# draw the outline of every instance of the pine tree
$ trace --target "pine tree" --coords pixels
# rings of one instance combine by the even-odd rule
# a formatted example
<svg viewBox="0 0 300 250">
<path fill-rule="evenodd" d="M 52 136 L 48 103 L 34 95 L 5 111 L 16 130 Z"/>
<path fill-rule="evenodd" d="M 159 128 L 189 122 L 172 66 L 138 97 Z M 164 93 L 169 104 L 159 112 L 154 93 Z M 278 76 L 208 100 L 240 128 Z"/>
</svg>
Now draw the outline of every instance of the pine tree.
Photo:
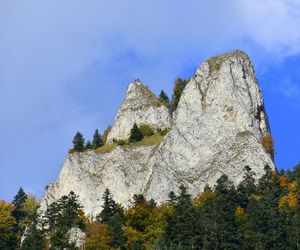
<svg viewBox="0 0 300 250">
<path fill-rule="evenodd" d="M 86 142 L 85 149 L 92 149 L 92 145 L 90 141 L 89 140 Z"/>
<path fill-rule="evenodd" d="M 115 213 L 110 219 L 109 224 L 109 228 L 108 230 L 109 234 L 111 237 L 110 245 L 115 248 L 125 249 L 125 240 L 124 233 L 122 228 L 123 224 L 123 221 L 119 213 Z"/>
<path fill-rule="evenodd" d="M 85 141 L 83 135 L 79 132 L 78 131 L 74 137 L 73 142 L 73 149 L 78 152 L 80 152 L 84 151 L 85 144 L 84 141 Z"/>
<path fill-rule="evenodd" d="M 200 233 L 200 227 L 198 215 L 195 209 L 192 204 L 191 195 L 187 192 L 187 188 L 183 186 L 180 186 L 180 193 L 176 200 L 178 201 L 174 205 L 174 213 L 166 217 L 166 227 L 165 232 L 163 236 L 163 245 L 167 246 L 169 250 L 170 249 L 179 249 L 180 246 L 183 249 L 200 249 L 201 244 Z"/>
<path fill-rule="evenodd" d="M 215 187 L 215 198 L 209 200 L 201 207 L 200 212 L 200 216 L 201 226 L 203 234 L 203 249 L 237 249 L 240 243 L 240 237 L 238 231 L 238 227 L 236 221 L 235 215 L 235 211 L 237 204 L 236 199 L 236 195 L 233 183 L 230 181 L 226 175 L 222 175 L 217 181 L 217 185 Z"/>
<path fill-rule="evenodd" d="M 129 142 L 134 142 L 141 141 L 144 137 L 143 135 L 139 129 L 136 123 L 135 122 L 132 128 L 130 133 Z"/>
<path fill-rule="evenodd" d="M 17 242 L 16 243 L 18 246 L 20 243 L 20 241 L 25 228 L 20 222 L 26 217 L 26 212 L 23 211 L 22 207 L 26 201 L 27 200 L 27 196 L 22 187 L 18 190 L 18 191 L 12 202 L 12 203 L 14 207 L 12 213 L 13 217 L 15 218 L 16 224 L 13 228 L 13 232 L 15 233 Z"/>
<path fill-rule="evenodd" d="M 175 81 L 173 89 L 173 109 L 175 110 L 177 107 L 182 93 L 184 89 L 188 82 L 188 80 L 185 80 L 179 77 L 175 80 Z"/>
<path fill-rule="evenodd" d="M 78 197 L 72 190 L 68 196 L 63 196 L 57 201 L 50 204 L 47 209 L 44 216 L 44 222 L 47 226 L 46 228 L 47 236 L 49 236 L 51 247 L 54 249 L 65 249 L 63 248 L 71 249 L 72 245 L 69 242 L 69 238 L 68 231 L 73 227 L 77 227 L 84 231 L 84 227 L 85 229 L 84 223 L 81 217 L 81 210 L 82 206 L 78 203 Z"/>
<path fill-rule="evenodd" d="M 159 99 L 163 102 L 167 104 L 169 104 L 169 98 L 166 93 L 162 90 L 161 91 L 159 97 Z"/>
<path fill-rule="evenodd" d="M 97 219 L 101 222 L 105 224 L 109 224 L 111 219 L 117 212 L 117 205 L 115 201 L 113 200 L 112 195 L 109 190 L 109 189 L 106 188 L 104 193 L 102 197 L 103 202 L 104 202 L 102 206 L 102 210 L 98 216 L 97 215 Z"/>
<path fill-rule="evenodd" d="M 94 149 L 96 149 L 102 146 L 103 146 L 103 142 L 100 133 L 99 135 L 99 131 L 100 130 L 96 129 L 94 135 L 93 134 L 92 147 Z"/>
<path fill-rule="evenodd" d="M 21 249 L 24 250 L 37 250 L 44 249 L 46 245 L 44 234 L 44 231 L 39 229 L 38 228 L 38 221 L 37 214 L 35 214 L 31 224 L 26 231 L 26 237 L 23 242 L 22 245 Z"/>
<path fill-rule="evenodd" d="M 97 219 L 101 221 L 100 222 L 108 225 L 108 231 L 109 235 L 111 238 L 110 244 L 111 246 L 116 248 L 120 247 L 120 249 L 125 249 L 125 241 L 122 227 L 123 225 L 123 221 L 121 216 L 121 212 L 116 203 L 113 199 L 112 195 L 109 190 L 110 189 L 105 189 L 105 191 L 102 198 L 104 202 L 102 206 L 102 210 L 98 216 L 97 215 Z"/>
</svg>

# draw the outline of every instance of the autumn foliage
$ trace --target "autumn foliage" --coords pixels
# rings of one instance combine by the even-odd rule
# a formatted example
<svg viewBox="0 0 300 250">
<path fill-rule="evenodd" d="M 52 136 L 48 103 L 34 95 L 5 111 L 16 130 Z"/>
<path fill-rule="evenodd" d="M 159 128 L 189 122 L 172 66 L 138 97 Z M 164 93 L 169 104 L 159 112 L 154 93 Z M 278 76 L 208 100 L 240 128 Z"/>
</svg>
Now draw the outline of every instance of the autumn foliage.
<svg viewBox="0 0 300 250">
<path fill-rule="evenodd" d="M 261 139 L 262 143 L 262 144 L 265 149 L 270 155 L 274 156 L 275 151 L 274 148 L 274 141 L 271 135 L 270 134 L 266 134 L 264 135 L 263 135 Z"/>
</svg>

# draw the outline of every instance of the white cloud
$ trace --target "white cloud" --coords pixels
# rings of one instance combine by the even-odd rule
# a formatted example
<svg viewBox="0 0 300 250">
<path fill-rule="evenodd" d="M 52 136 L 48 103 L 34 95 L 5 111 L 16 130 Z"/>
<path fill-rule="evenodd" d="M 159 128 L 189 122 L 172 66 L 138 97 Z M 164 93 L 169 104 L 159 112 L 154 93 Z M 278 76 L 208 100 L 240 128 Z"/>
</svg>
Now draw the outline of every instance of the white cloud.
<svg viewBox="0 0 300 250">
<path fill-rule="evenodd" d="M 19 185 L 29 180 L 24 178 L 41 167 L 52 170 L 40 175 L 41 182 L 56 177 L 63 154 L 69 144 L 73 132 L 80 129 L 89 134 L 94 127 L 104 128 L 112 120 L 123 95 L 127 83 L 134 78 L 141 78 L 157 92 L 162 88 L 171 89 L 171 83 L 175 77 L 186 72 L 187 68 L 195 67 L 206 57 L 234 49 L 244 49 L 260 63 L 267 65 L 278 59 L 299 53 L 300 47 L 299 36 L 300 18 L 298 1 L 264 0 L 266 1 L 253 0 L 171 1 L 113 0 L 109 1 L 89 0 L 55 0 L 47 1 L 29 0 L 25 1 L 5 0 L 0 2 L 0 111 L 2 120 L 0 130 L 5 132 L 3 137 L 7 142 L 0 149 L 4 154 L 0 163 L 3 167 L 12 166 L 16 169 L 11 175 Z M 15 148 L 12 153 L 10 149 L 20 142 L 27 146 Z M 42 152 L 43 148 L 50 150 L 54 156 L 47 152 Z M 25 172 L 24 165 L 30 169 L 29 174 Z M 37 147 L 41 142 L 45 147 Z M 21 155 L 16 160 L 14 154 Z M 16 171 L 19 177 L 13 176 Z M 13 134 L 20 133 L 19 137 Z"/>
</svg>

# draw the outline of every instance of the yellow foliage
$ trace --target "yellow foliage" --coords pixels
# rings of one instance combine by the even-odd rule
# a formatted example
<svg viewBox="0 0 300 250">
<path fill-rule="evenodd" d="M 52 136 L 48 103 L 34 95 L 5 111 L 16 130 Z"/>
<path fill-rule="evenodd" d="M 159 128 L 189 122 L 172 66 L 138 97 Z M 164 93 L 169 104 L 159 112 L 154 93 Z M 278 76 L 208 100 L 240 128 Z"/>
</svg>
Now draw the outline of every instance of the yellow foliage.
<svg viewBox="0 0 300 250">
<path fill-rule="evenodd" d="M 288 188 L 288 183 L 287 179 L 285 175 L 281 175 L 279 179 L 280 181 L 280 187 L 286 189 L 284 188 Z"/>
<path fill-rule="evenodd" d="M 199 208 L 203 206 L 207 200 L 214 199 L 216 195 L 213 191 L 204 191 L 206 192 L 199 193 L 193 200 L 193 202 L 194 206 Z"/>
<path fill-rule="evenodd" d="M 272 155 L 274 155 L 275 150 L 274 149 L 274 141 L 271 135 L 270 134 L 266 134 L 262 136 L 261 140 L 262 144 L 266 151 Z"/>
<path fill-rule="evenodd" d="M 100 222 L 95 222 L 87 224 L 86 235 L 85 248 L 88 250 L 100 249 L 104 250 L 108 250 L 112 249 L 109 245 L 110 240 L 111 242 L 111 238 L 108 233 L 108 225 L 99 223 Z"/>
<path fill-rule="evenodd" d="M 287 188 L 289 191 L 287 194 L 281 197 L 278 203 L 279 210 L 282 212 L 284 212 L 288 210 L 288 209 L 292 209 L 293 210 L 298 208 L 299 204 L 298 197 L 297 199 L 298 190 L 298 186 L 297 182 L 293 181 L 294 182 L 288 183 L 286 184 Z"/>
<path fill-rule="evenodd" d="M 13 207 L 11 204 L 4 201 L 0 200 L 0 242 L 6 242 L 12 235 L 12 228 L 15 224 L 16 222 L 13 216 L 12 215 Z"/>
<path fill-rule="evenodd" d="M 237 206 L 235 211 L 235 215 L 238 221 L 241 221 L 245 219 L 246 218 L 246 214 L 244 209 L 240 206 Z"/>
<path fill-rule="evenodd" d="M 256 200 L 257 201 L 261 200 L 263 198 L 259 195 L 252 194 L 251 197 L 251 198 Z"/>
</svg>

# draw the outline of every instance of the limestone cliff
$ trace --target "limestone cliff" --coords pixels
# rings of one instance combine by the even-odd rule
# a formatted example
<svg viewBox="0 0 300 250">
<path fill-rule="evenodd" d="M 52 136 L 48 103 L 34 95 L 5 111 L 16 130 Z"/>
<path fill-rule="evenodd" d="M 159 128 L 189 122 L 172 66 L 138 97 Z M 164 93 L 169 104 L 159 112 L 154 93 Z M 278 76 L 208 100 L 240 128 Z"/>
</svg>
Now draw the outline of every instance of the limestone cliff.
<svg viewBox="0 0 300 250">
<path fill-rule="evenodd" d="M 177 189 L 179 184 L 186 184 L 194 196 L 207 185 L 213 186 L 218 178 L 223 174 L 227 174 L 236 184 L 242 179 L 244 166 L 249 165 L 258 177 L 262 175 L 265 164 L 274 167 L 272 158 L 265 150 L 261 143 L 261 136 L 270 132 L 267 116 L 265 112 L 263 100 L 255 75 L 252 63 L 246 54 L 240 51 L 234 51 L 230 53 L 211 58 L 202 63 L 183 91 L 172 121 L 167 109 L 151 92 L 140 83 L 135 82 L 129 85 L 125 100 L 117 114 L 113 128 L 109 135 L 109 143 L 114 139 L 127 138 L 133 123 L 147 123 L 156 128 L 161 127 L 171 127 L 170 131 L 161 142 L 150 145 L 129 145 L 112 147 L 109 151 L 90 151 L 82 153 L 73 153 L 68 155 L 63 166 L 58 180 L 50 185 L 42 200 L 41 210 L 45 209 L 47 204 L 72 190 L 78 195 L 87 214 L 96 215 L 101 209 L 102 202 L 101 197 L 105 188 L 109 188 L 117 201 L 127 205 L 134 193 L 143 193 L 149 198 L 153 198 L 158 202 L 166 200 L 169 192 Z"/>
<path fill-rule="evenodd" d="M 160 128 L 167 128 L 171 127 L 171 117 L 168 109 L 165 104 L 158 99 L 156 95 L 152 93 L 152 92 L 139 81 L 135 81 L 129 85 L 125 99 L 118 112 L 111 130 L 108 135 L 107 142 L 112 143 L 113 139 L 128 139 L 132 127 L 135 122 L 137 125 L 146 124 L 150 125 L 154 130 Z"/>
</svg>

